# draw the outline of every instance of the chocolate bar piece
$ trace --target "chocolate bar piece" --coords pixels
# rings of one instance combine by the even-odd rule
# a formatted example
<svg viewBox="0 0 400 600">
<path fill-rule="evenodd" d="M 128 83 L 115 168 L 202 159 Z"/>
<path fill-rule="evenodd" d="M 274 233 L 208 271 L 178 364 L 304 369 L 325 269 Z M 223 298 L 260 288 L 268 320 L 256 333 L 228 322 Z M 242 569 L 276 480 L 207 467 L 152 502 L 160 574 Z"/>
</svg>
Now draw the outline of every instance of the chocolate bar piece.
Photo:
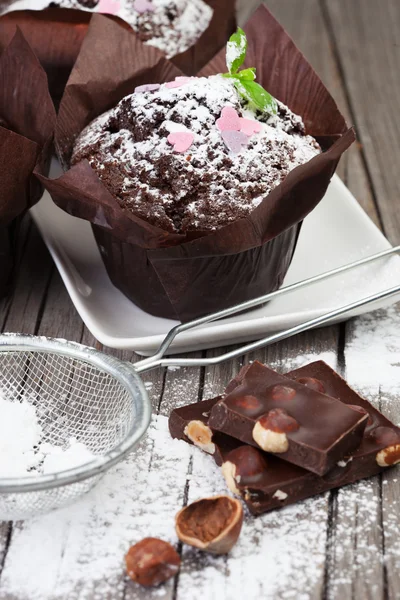
<svg viewBox="0 0 400 600">
<path fill-rule="evenodd" d="M 391 466 L 400 462 L 400 428 L 397 427 L 369 402 L 363 398 L 352 389 L 344 379 L 323 361 L 317 361 L 287 374 L 288 377 L 302 384 L 312 388 L 316 388 L 346 404 L 363 409 L 368 415 L 367 423 L 361 445 L 352 455 L 354 460 L 361 455 L 366 462 L 367 456 L 371 466 L 376 463 L 381 467 Z M 339 467 L 344 462 L 339 460 Z"/>
<path fill-rule="evenodd" d="M 272 455 L 268 455 L 253 447 L 218 432 L 213 432 L 208 423 L 208 414 L 220 399 L 220 397 L 194 404 L 175 410 L 171 413 L 169 424 L 172 437 L 182 439 L 201 447 L 205 445 L 221 468 L 231 490 L 243 498 L 251 512 L 256 515 L 299 501 L 325 491 L 345 485 L 376 474 L 400 461 L 400 429 L 394 425 L 367 401 L 359 396 L 344 380 L 327 365 L 320 361 L 289 373 L 288 377 L 298 379 L 305 385 L 325 390 L 343 402 L 358 406 L 368 412 L 368 423 L 360 446 L 354 454 L 343 459 L 323 478 Z M 238 385 L 243 374 L 243 370 L 228 386 L 231 390 Z"/>
<path fill-rule="evenodd" d="M 364 411 L 347 405 L 332 397 L 328 397 L 316 386 L 308 386 L 277 373 L 258 362 L 254 362 L 250 367 L 246 367 L 236 386 L 212 408 L 208 424 L 213 429 L 270 453 L 277 454 L 281 458 L 321 476 L 327 473 L 344 455 L 352 453 L 360 445 L 368 417 Z"/>
<path fill-rule="evenodd" d="M 170 415 L 169 420 L 169 428 L 172 438 L 181 439 L 190 444 L 195 445 L 208 454 L 212 455 L 217 465 L 220 466 L 224 463 L 224 458 L 229 452 L 242 444 L 237 440 L 220 432 L 214 431 L 208 426 L 208 422 L 211 410 L 216 403 L 223 397 L 221 396 L 215 398 L 192 404 L 173 410 Z"/>
</svg>

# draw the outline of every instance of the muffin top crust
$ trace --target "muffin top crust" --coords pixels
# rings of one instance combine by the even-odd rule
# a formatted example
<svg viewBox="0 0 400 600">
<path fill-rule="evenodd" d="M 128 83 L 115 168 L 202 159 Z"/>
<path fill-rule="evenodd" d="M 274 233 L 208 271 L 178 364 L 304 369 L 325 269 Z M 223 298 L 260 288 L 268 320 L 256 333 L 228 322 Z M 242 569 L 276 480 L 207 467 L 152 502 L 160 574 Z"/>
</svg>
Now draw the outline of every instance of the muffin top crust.
<svg viewBox="0 0 400 600">
<path fill-rule="evenodd" d="M 90 11 L 116 15 L 128 23 L 137 34 L 143 43 L 156 47 L 160 50 L 169 58 L 184 52 L 194 45 L 209 25 L 213 14 L 213 9 L 203 0 L 55 0 L 49 5 L 67 8 L 83 9 Z M 26 0 L 22 0 L 16 4 L 26 4 Z"/>
<path fill-rule="evenodd" d="M 118 105 L 89 124 L 76 140 L 71 161 L 72 165 L 86 159 L 121 207 L 166 231 L 177 233 L 215 230 L 248 215 L 287 175 L 293 168 L 306 162 L 321 151 L 317 142 L 305 133 L 302 119 L 277 100 L 277 115 L 271 115 L 256 110 L 239 96 L 232 80 L 219 75 L 206 78 L 181 78 L 163 85 L 143 86 L 120 101 Z M 241 130 L 231 132 L 227 128 Z"/>
</svg>

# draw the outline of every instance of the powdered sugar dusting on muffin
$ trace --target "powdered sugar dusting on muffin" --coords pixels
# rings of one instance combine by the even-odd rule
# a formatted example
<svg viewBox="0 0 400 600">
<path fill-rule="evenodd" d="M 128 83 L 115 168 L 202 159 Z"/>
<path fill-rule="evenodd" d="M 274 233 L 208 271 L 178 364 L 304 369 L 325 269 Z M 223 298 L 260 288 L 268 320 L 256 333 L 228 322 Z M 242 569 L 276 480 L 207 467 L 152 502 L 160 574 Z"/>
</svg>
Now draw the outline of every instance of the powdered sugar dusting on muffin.
<svg viewBox="0 0 400 600">
<path fill-rule="evenodd" d="M 279 101 L 277 116 L 256 113 L 249 107 L 244 106 L 231 80 L 217 75 L 209 78 L 192 78 L 179 87 L 170 89 L 164 84 L 155 92 L 136 93 L 123 99 L 116 107 L 89 125 L 77 140 L 72 159 L 73 164 L 86 158 L 121 206 L 164 230 L 175 232 L 216 229 L 248 215 L 293 168 L 306 162 L 320 151 L 314 139 L 305 135 L 302 120 Z M 261 121 L 262 130 L 249 137 L 248 144 L 236 155 L 229 150 L 216 123 L 226 106 L 234 108 L 240 117 Z M 172 131 L 190 131 L 195 138 L 186 153 L 177 153 L 167 139 Z"/>
<path fill-rule="evenodd" d="M 85 9 L 94 12 L 104 12 L 117 15 L 130 25 L 144 43 L 157 47 L 170 58 L 187 50 L 194 45 L 209 25 L 213 14 L 213 9 L 203 0 L 149 0 L 148 4 L 151 10 L 137 10 L 137 0 L 111 0 L 105 3 L 101 0 L 60 0 L 51 3 L 61 7 Z M 19 4 L 26 6 L 32 0 L 23 0 Z M 48 0 L 43 3 L 48 6 Z"/>
</svg>

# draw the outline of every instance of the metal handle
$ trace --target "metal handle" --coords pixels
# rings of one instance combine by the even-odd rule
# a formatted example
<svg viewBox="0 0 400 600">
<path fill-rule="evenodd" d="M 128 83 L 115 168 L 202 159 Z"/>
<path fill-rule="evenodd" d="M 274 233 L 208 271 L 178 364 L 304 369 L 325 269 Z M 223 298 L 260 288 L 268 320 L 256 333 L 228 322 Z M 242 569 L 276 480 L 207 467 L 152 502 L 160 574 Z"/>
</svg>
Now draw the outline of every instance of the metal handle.
<svg viewBox="0 0 400 600">
<path fill-rule="evenodd" d="M 327 324 L 336 318 L 360 307 L 392 296 L 400 292 L 400 285 L 331 311 L 325 314 L 283 331 L 219 356 L 206 359 L 164 359 L 163 357 L 173 341 L 179 334 L 197 327 L 203 324 L 227 317 L 242 311 L 255 307 L 272 299 L 361 266 L 400 252 L 400 245 L 387 250 L 299 282 L 282 288 L 276 291 L 238 305 L 186 323 L 180 324 L 171 329 L 154 355 L 136 363 L 133 368 L 139 373 L 144 372 L 160 366 L 204 366 L 218 364 L 226 360 L 240 356 L 246 353 L 284 339 L 296 334 L 321 325 Z"/>
</svg>

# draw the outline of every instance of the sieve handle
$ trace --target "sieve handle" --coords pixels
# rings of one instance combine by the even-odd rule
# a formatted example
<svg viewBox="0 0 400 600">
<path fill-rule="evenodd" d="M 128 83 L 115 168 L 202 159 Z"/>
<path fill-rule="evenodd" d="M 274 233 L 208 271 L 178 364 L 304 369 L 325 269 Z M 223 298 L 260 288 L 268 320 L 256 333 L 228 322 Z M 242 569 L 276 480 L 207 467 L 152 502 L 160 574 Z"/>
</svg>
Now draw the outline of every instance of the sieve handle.
<svg viewBox="0 0 400 600">
<path fill-rule="evenodd" d="M 163 358 L 174 339 L 181 333 L 195 328 L 203 324 L 217 320 L 257 306 L 275 298 L 358 267 L 362 266 L 391 255 L 396 254 L 400 251 L 400 245 L 387 250 L 288 286 L 260 297 L 187 323 L 180 324 L 171 329 L 154 355 L 138 362 L 134 366 L 135 370 L 140 373 L 153 369 L 159 366 L 205 366 L 217 364 L 271 344 L 312 328 L 328 324 L 339 317 L 356 309 L 393 296 L 400 292 L 399 285 L 330 311 L 325 314 L 278 333 L 274 334 L 230 352 L 212 358 L 186 359 L 179 358 L 169 359 Z"/>
</svg>

